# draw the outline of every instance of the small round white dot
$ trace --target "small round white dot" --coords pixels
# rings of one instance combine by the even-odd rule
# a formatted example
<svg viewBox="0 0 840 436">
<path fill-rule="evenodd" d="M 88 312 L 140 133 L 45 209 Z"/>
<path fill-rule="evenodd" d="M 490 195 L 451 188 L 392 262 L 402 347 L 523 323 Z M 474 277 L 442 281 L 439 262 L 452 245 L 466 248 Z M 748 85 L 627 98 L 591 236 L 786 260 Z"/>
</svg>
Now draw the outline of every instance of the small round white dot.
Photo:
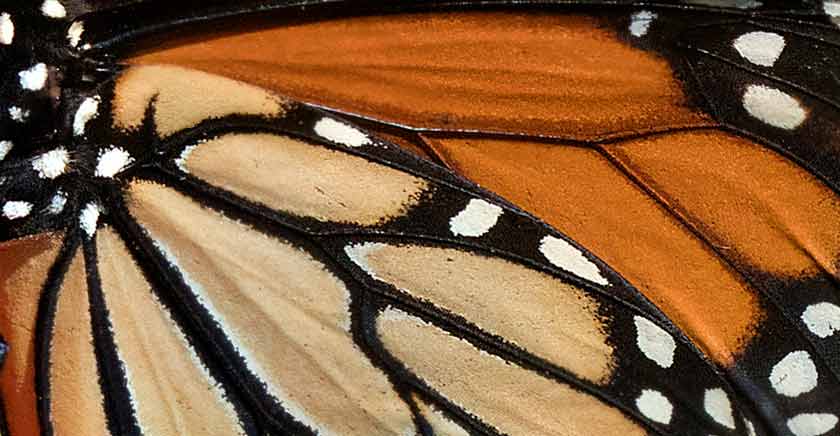
<svg viewBox="0 0 840 436">
<path fill-rule="evenodd" d="M 3 204 L 3 215 L 7 218 L 11 220 L 18 219 L 28 216 L 31 212 L 32 208 L 32 204 L 28 202 L 24 201 L 9 201 Z"/>
<path fill-rule="evenodd" d="M 667 332 L 654 323 L 644 317 L 634 316 L 634 322 L 637 334 L 637 345 L 646 357 L 653 361 L 663 368 L 670 368 L 673 364 L 676 344 L 672 336 Z"/>
<path fill-rule="evenodd" d="M 822 302 L 808 306 L 803 313 L 801 318 L 809 330 L 817 336 L 824 339 L 830 337 L 836 332 L 840 331 L 840 307 L 828 302 Z"/>
<path fill-rule="evenodd" d="M 68 151 L 63 148 L 58 148 L 42 154 L 32 161 L 32 166 L 35 171 L 37 171 L 40 178 L 49 179 L 53 179 L 65 173 L 69 164 L 70 160 Z"/>
<path fill-rule="evenodd" d="M 45 0 L 42 4 L 41 11 L 45 16 L 58 19 L 66 17 L 66 10 L 62 3 L 57 0 Z"/>
<path fill-rule="evenodd" d="M 563 239 L 548 235 L 541 240 L 539 248 L 540 252 L 555 266 L 565 270 L 585 279 L 604 286 L 609 285 L 609 281 L 602 275 L 598 266 L 585 257 L 581 251 Z"/>
<path fill-rule="evenodd" d="M 47 213 L 52 215 L 56 215 L 62 212 L 66 205 L 67 201 L 67 197 L 63 192 L 59 191 L 52 197 L 50 203 L 47 208 Z"/>
<path fill-rule="evenodd" d="M 775 391 L 780 394 L 790 397 L 794 397 L 809 392 L 818 386 L 818 376 L 817 369 L 808 352 L 799 350 L 789 353 L 772 368 L 769 379 Z"/>
<path fill-rule="evenodd" d="M 653 421 L 666 425 L 671 422 L 673 411 L 673 407 L 669 400 L 661 393 L 655 390 L 645 389 L 636 400 L 636 405 L 642 414 Z"/>
<path fill-rule="evenodd" d="M 450 230 L 454 235 L 459 236 L 477 237 L 485 234 L 495 225 L 503 212 L 502 208 L 481 199 L 472 199 L 463 210 L 450 219 Z"/>
<path fill-rule="evenodd" d="M 7 140 L 4 140 L 0 141 L 0 160 L 6 159 L 5 158 L 12 149 L 14 145 L 12 141 Z"/>
<path fill-rule="evenodd" d="M 791 432 L 796 436 L 818 436 L 823 435 L 834 429 L 838 422 L 838 416 L 827 413 L 803 413 L 795 416 L 787 421 L 787 425 Z"/>
<path fill-rule="evenodd" d="M 785 47 L 786 43 L 784 37 L 776 33 L 760 31 L 755 31 L 740 36 L 733 42 L 733 46 L 741 56 L 752 63 L 760 66 L 771 67 L 776 63 Z"/>
<path fill-rule="evenodd" d="M 93 236 L 96 231 L 101 210 L 97 204 L 92 203 L 88 203 L 83 209 L 80 214 L 79 219 L 80 226 L 85 233 L 90 237 Z"/>
<path fill-rule="evenodd" d="M 79 44 L 81 40 L 82 35 L 84 31 L 84 23 L 81 21 L 75 21 L 69 26 L 67 34 L 67 39 L 71 47 L 76 48 Z"/>
<path fill-rule="evenodd" d="M 14 24 L 10 15 L 11 14 L 5 13 L 0 13 L 0 44 L 8 45 L 12 44 L 14 38 L 15 30 Z"/>
<path fill-rule="evenodd" d="M 769 125 L 779 128 L 789 130 L 797 128 L 805 121 L 807 114 L 797 99 L 777 89 L 761 85 L 749 85 L 743 96 L 743 106 L 750 115 Z"/>
<path fill-rule="evenodd" d="M 18 73 L 20 85 L 23 89 L 36 91 L 44 88 L 48 77 L 48 70 L 46 64 L 42 63 L 38 63 L 30 68 Z"/>
<path fill-rule="evenodd" d="M 720 388 L 709 389 L 705 392 L 704 401 L 704 407 L 707 413 L 718 423 L 730 429 L 735 429 L 735 422 L 730 401 L 728 396 L 724 390 Z"/>
<path fill-rule="evenodd" d="M 100 153 L 97 165 L 95 172 L 95 176 L 100 177 L 112 177 L 114 176 L 123 170 L 134 161 L 128 152 L 121 148 L 117 147 L 113 147 Z"/>
<path fill-rule="evenodd" d="M 101 100 L 99 96 L 88 97 L 81 103 L 74 116 L 73 129 L 75 136 L 82 136 L 85 132 L 85 128 L 88 122 L 98 115 L 99 105 Z"/>
<path fill-rule="evenodd" d="M 319 120 L 314 127 L 314 131 L 320 136 L 333 142 L 351 147 L 358 147 L 369 144 L 371 142 L 369 137 L 361 131 L 352 126 L 327 117 Z"/>
</svg>

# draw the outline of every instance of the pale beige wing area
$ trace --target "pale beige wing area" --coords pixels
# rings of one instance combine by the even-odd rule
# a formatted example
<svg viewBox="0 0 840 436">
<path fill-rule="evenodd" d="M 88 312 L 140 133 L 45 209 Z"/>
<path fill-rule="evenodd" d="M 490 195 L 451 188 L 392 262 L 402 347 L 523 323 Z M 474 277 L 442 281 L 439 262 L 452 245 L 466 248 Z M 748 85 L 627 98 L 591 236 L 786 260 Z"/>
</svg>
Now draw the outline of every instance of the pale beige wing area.
<svg viewBox="0 0 840 436">
<path fill-rule="evenodd" d="M 375 367 L 355 343 L 350 332 L 349 292 L 343 283 L 320 262 L 305 251 L 285 241 L 272 237 L 206 208 L 187 197 L 163 186 L 149 182 L 135 182 L 129 188 L 129 210 L 159 246 L 175 268 L 179 270 L 196 297 L 222 328 L 244 361 L 248 371 L 266 385 L 267 390 L 296 420 L 321 434 L 351 434 L 378 435 L 415 434 L 411 413 L 395 392 L 385 374 Z"/>
<path fill-rule="evenodd" d="M 58 295 L 49 355 L 50 405 L 50 418 L 55 436 L 76 435 L 109 435 L 104 407 L 104 399 L 99 381 L 99 373 L 95 355 L 84 258 L 81 250 L 77 250 L 65 275 Z"/>
<path fill-rule="evenodd" d="M 145 436 L 191 435 L 223 436 L 244 435 L 244 431 L 233 407 L 218 384 L 210 375 L 169 313 L 154 295 L 144 276 L 121 239 L 110 228 L 103 228 L 96 235 L 98 264 L 102 290 L 109 315 L 117 352 L 124 368 L 133 409 L 139 425 Z"/>
<path fill-rule="evenodd" d="M 386 349 L 402 362 L 422 380 L 452 402 L 461 406 L 504 434 L 538 436 L 578 436 L 582 435 L 621 436 L 647 435 L 646 431 L 616 409 L 603 403 L 596 398 L 482 351 L 467 342 L 402 311 L 390 308 L 379 316 L 376 323 L 377 331 Z"/>
<path fill-rule="evenodd" d="M 433 405 L 423 400 L 418 395 L 414 395 L 414 400 L 417 405 L 420 414 L 428 423 L 434 432 L 435 436 L 469 436 L 469 432 L 458 424 L 450 419 L 440 410 Z"/>
</svg>

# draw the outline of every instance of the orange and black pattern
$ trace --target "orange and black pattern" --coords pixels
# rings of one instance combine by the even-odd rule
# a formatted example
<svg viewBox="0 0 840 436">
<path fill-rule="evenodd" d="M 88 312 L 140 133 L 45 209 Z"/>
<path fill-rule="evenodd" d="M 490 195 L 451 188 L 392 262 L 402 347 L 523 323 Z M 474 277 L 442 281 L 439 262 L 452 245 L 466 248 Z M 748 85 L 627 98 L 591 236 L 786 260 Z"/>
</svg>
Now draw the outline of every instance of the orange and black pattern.
<svg viewBox="0 0 840 436">
<path fill-rule="evenodd" d="M 0 435 L 715 435 L 814 436 L 840 433 L 840 75 L 840 2 L 751 0 L 491 2 L 210 1 L 174 5 L 154 0 L 38 0 L 0 4 Z"/>
</svg>

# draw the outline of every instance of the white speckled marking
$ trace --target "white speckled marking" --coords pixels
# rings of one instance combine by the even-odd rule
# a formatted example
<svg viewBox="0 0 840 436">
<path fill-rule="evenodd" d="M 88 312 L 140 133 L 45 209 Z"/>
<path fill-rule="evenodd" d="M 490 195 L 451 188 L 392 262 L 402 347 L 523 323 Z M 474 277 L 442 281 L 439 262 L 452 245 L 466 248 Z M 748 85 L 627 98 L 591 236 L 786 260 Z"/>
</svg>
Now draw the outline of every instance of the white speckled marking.
<svg viewBox="0 0 840 436">
<path fill-rule="evenodd" d="M 94 235 L 96 231 L 99 218 L 101 211 L 100 207 L 96 204 L 92 203 L 88 203 L 83 209 L 80 214 L 79 219 L 80 226 L 85 233 L 90 237 Z"/>
<path fill-rule="evenodd" d="M 9 13 L 0 13 L 0 44 L 8 45 L 12 44 L 14 39 L 15 29 L 13 21 Z"/>
<path fill-rule="evenodd" d="M 749 85 L 743 96 L 743 106 L 750 115 L 772 126 L 788 130 L 796 129 L 805 121 L 807 114 L 797 99 L 777 89 L 761 85 Z"/>
<path fill-rule="evenodd" d="M 477 237 L 485 234 L 495 225 L 503 212 L 502 208 L 481 199 L 472 199 L 462 211 L 450 219 L 450 230 L 454 235 L 459 236 Z"/>
<path fill-rule="evenodd" d="M 8 219 L 12 220 L 22 218 L 28 216 L 31 212 L 33 206 L 31 203 L 24 201 L 7 201 L 3 206 L 3 215 Z"/>
<path fill-rule="evenodd" d="M 809 392 L 818 386 L 818 373 L 815 365 L 807 351 L 792 351 L 776 364 L 772 369 L 769 379 L 775 391 L 780 394 L 790 397 L 796 397 L 802 394 Z"/>
<path fill-rule="evenodd" d="M 647 34 L 652 21 L 657 18 L 657 14 L 646 10 L 645 10 L 634 13 L 631 17 L 631 22 L 629 28 L 631 34 L 637 37 L 641 37 Z"/>
<path fill-rule="evenodd" d="M 14 145 L 12 141 L 6 140 L 2 140 L 4 141 L 0 141 L 0 160 L 3 160 L 8 154 L 12 149 Z"/>
<path fill-rule="evenodd" d="M 192 151 L 196 149 L 199 145 L 205 142 L 205 140 L 200 140 L 197 144 L 188 146 L 183 149 L 178 158 L 177 157 L 174 161 L 176 165 L 181 171 L 185 173 L 189 173 L 186 163 Z"/>
<path fill-rule="evenodd" d="M 539 250 L 553 265 L 570 272 L 578 276 L 604 286 L 609 285 L 609 281 L 602 275 L 598 266 L 585 257 L 581 251 L 563 239 L 548 235 L 541 240 Z"/>
<path fill-rule="evenodd" d="M 794 416 L 787 421 L 787 425 L 791 432 L 796 436 L 818 436 L 823 435 L 835 428 L 838 422 L 838 417 L 832 414 L 824 413 L 805 413 Z"/>
<path fill-rule="evenodd" d="M 8 112 L 11 119 L 18 122 L 25 122 L 28 118 L 30 114 L 30 110 L 25 110 L 17 106 L 11 106 L 8 108 Z"/>
<path fill-rule="evenodd" d="M 67 39 L 71 47 L 76 48 L 80 42 L 82 35 L 84 31 L 84 23 L 81 21 L 75 21 L 69 26 L 67 34 Z"/>
<path fill-rule="evenodd" d="M 73 129 L 75 136 L 82 136 L 85 132 L 85 127 L 90 120 L 98 116 L 99 105 L 101 100 L 99 96 L 87 97 L 79 106 L 74 116 Z"/>
<path fill-rule="evenodd" d="M 370 138 L 365 134 L 359 130 L 349 125 L 330 118 L 323 118 L 315 124 L 314 129 L 317 134 L 324 138 L 336 143 L 345 145 L 351 147 L 359 147 L 370 143 Z"/>
<path fill-rule="evenodd" d="M 784 37 L 776 33 L 760 31 L 754 31 L 740 36 L 733 42 L 733 46 L 741 56 L 756 65 L 767 67 L 772 67 L 779 58 L 786 45 Z"/>
<path fill-rule="evenodd" d="M 819 337 L 824 339 L 830 337 L 836 332 L 840 331 L 840 307 L 828 302 L 822 302 L 808 306 L 803 313 L 801 318 L 810 331 Z"/>
<path fill-rule="evenodd" d="M 62 212 L 66 206 L 67 200 L 66 196 L 63 192 L 59 191 L 52 197 L 49 205 L 46 210 L 47 214 L 56 215 Z"/>
<path fill-rule="evenodd" d="M 43 63 L 38 63 L 28 69 L 18 73 L 20 86 L 24 89 L 36 91 L 44 88 L 48 75 L 47 65 Z"/>
<path fill-rule="evenodd" d="M 370 242 L 366 243 L 345 245 L 345 253 L 351 260 L 372 278 L 381 281 L 381 278 L 375 275 L 373 268 L 368 264 L 368 256 L 372 253 L 380 250 L 386 247 L 385 244 L 374 242 Z"/>
<path fill-rule="evenodd" d="M 747 431 L 747 436 L 757 436 L 756 430 L 754 425 L 750 420 L 744 419 L 744 423 Z"/>
<path fill-rule="evenodd" d="M 53 179 L 65 173 L 70 160 L 67 150 L 63 148 L 58 148 L 42 154 L 32 161 L 32 168 L 37 171 L 40 178 Z"/>
<path fill-rule="evenodd" d="M 673 407 L 669 400 L 661 393 L 655 390 L 648 389 L 644 389 L 641 394 L 636 400 L 636 406 L 644 416 L 653 421 L 668 425 L 672 419 Z"/>
<path fill-rule="evenodd" d="M 66 17 L 66 10 L 64 6 L 57 0 L 45 0 L 42 4 L 41 11 L 45 16 L 58 19 Z"/>
<path fill-rule="evenodd" d="M 646 318 L 639 316 L 634 316 L 634 322 L 636 329 L 638 346 L 645 356 L 664 368 L 670 368 L 673 364 L 676 344 L 672 336 L 667 332 Z"/>
<path fill-rule="evenodd" d="M 95 173 L 95 176 L 100 177 L 112 177 L 114 176 L 123 170 L 134 161 L 128 152 L 121 148 L 117 147 L 113 147 L 100 153 Z"/>
<path fill-rule="evenodd" d="M 732 430 L 736 429 L 731 403 L 728 396 L 724 390 L 720 388 L 715 388 L 706 390 L 704 398 L 704 407 L 707 413 L 718 423 Z"/>
</svg>

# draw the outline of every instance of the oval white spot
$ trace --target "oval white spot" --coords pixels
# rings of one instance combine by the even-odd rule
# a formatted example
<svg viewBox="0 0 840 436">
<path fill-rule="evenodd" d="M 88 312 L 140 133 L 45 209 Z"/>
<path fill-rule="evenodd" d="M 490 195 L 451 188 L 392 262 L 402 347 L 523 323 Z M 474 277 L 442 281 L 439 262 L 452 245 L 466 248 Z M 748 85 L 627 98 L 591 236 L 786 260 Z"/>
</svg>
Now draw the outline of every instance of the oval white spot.
<svg viewBox="0 0 840 436">
<path fill-rule="evenodd" d="M 99 96 L 88 97 L 81 103 L 74 116 L 73 129 L 75 136 L 80 136 L 84 134 L 87 123 L 98 115 L 98 111 L 100 102 L 101 101 Z"/>
<path fill-rule="evenodd" d="M 13 42 L 15 30 L 13 22 L 9 13 L 2 13 L 0 16 L 0 44 L 9 45 Z"/>
<path fill-rule="evenodd" d="M 366 134 L 351 126 L 330 118 L 323 118 L 315 124 L 314 129 L 318 135 L 333 142 L 351 147 L 359 147 L 370 143 L 370 139 Z"/>
<path fill-rule="evenodd" d="M 2 140 L 4 141 L 0 141 L 0 160 L 3 160 L 8 154 L 12 149 L 14 145 L 12 141 L 6 140 Z"/>
<path fill-rule="evenodd" d="M 123 170 L 134 161 L 128 152 L 121 148 L 117 147 L 113 147 L 104 151 L 100 152 L 97 165 L 95 172 L 95 176 L 100 177 L 112 177 Z"/>
<path fill-rule="evenodd" d="M 18 73 L 20 85 L 23 89 L 32 90 L 42 90 L 47 81 L 48 73 L 46 64 L 42 63 L 38 63 L 30 68 Z"/>
<path fill-rule="evenodd" d="M 33 207 L 31 203 L 24 201 L 9 201 L 3 204 L 3 215 L 7 218 L 11 220 L 22 218 L 27 216 L 31 213 L 32 207 Z"/>
<path fill-rule="evenodd" d="M 80 42 L 82 35 L 84 31 L 84 23 L 81 21 L 75 21 L 69 26 L 67 34 L 67 39 L 71 47 L 76 48 Z"/>
<path fill-rule="evenodd" d="M 796 436 L 817 436 L 825 434 L 835 428 L 838 422 L 838 417 L 832 414 L 824 413 L 803 413 L 795 416 L 787 421 L 787 425 L 791 432 Z"/>
<path fill-rule="evenodd" d="M 66 195 L 63 192 L 59 191 L 51 198 L 51 201 L 47 208 L 47 213 L 54 215 L 61 213 L 66 205 L 67 199 Z"/>
<path fill-rule="evenodd" d="M 775 391 L 780 394 L 790 397 L 795 397 L 812 390 L 818 385 L 818 375 L 816 367 L 811 358 L 808 352 L 800 350 L 789 353 L 772 368 L 769 379 Z"/>
<path fill-rule="evenodd" d="M 676 348 L 676 344 L 672 336 L 667 332 L 646 318 L 639 316 L 634 316 L 634 322 L 637 334 L 637 344 L 639 348 L 645 356 L 664 368 L 668 368 L 672 366 L 674 359 L 674 355 Z"/>
<path fill-rule="evenodd" d="M 553 265 L 570 272 L 578 276 L 604 286 L 609 285 L 609 281 L 602 275 L 598 266 L 585 257 L 581 251 L 563 239 L 548 235 L 541 240 L 539 250 Z"/>
<path fill-rule="evenodd" d="M 786 45 L 784 37 L 776 33 L 760 31 L 757 31 L 744 34 L 734 40 L 733 46 L 742 57 L 754 64 L 767 67 L 772 67 L 779 58 Z"/>
<path fill-rule="evenodd" d="M 730 401 L 725 391 L 721 388 L 707 389 L 704 398 L 704 407 L 707 413 L 718 423 L 730 429 L 735 429 L 735 422 Z"/>
<path fill-rule="evenodd" d="M 96 231 L 101 210 L 97 204 L 92 203 L 88 203 L 81 212 L 79 218 L 79 224 L 82 229 L 90 238 Z"/>
<path fill-rule="evenodd" d="M 840 331 L 840 307 L 830 303 L 823 302 L 808 306 L 803 313 L 801 318 L 811 332 L 821 338 L 827 338 L 831 336 L 836 332 Z"/>
<path fill-rule="evenodd" d="M 744 419 L 744 423 L 747 430 L 747 436 L 757 436 L 757 432 L 756 432 L 754 424 L 749 420 L 748 419 Z"/>
<path fill-rule="evenodd" d="M 70 160 L 68 151 L 63 148 L 58 148 L 42 154 L 32 161 L 32 168 L 37 171 L 40 178 L 53 179 L 63 174 L 66 170 Z"/>
<path fill-rule="evenodd" d="M 637 37 L 641 37 L 646 35 L 653 20 L 657 19 L 657 14 L 646 10 L 635 13 L 631 15 L 631 22 L 629 28 L 631 34 Z"/>
<path fill-rule="evenodd" d="M 41 12 L 47 17 L 60 19 L 66 17 L 66 10 L 64 6 L 57 0 L 45 0 L 42 4 L 41 8 Z"/>
<path fill-rule="evenodd" d="M 11 106 L 8 108 L 8 112 L 11 119 L 18 122 L 25 122 L 28 118 L 30 114 L 30 110 L 25 110 L 17 106 Z"/>
<path fill-rule="evenodd" d="M 502 208 L 481 199 L 471 199 L 465 208 L 450 220 L 450 230 L 454 235 L 459 236 L 478 237 L 488 232 L 497 222 L 503 212 Z"/>
<path fill-rule="evenodd" d="M 673 407 L 669 400 L 661 393 L 655 390 L 648 389 L 644 389 L 641 394 L 636 400 L 636 405 L 642 414 L 653 421 L 668 425 L 672 419 Z"/>
<path fill-rule="evenodd" d="M 772 126 L 789 130 L 797 128 L 805 121 L 807 114 L 797 99 L 777 89 L 761 85 L 749 85 L 743 96 L 743 105 L 747 112 L 752 116 Z"/>
</svg>

